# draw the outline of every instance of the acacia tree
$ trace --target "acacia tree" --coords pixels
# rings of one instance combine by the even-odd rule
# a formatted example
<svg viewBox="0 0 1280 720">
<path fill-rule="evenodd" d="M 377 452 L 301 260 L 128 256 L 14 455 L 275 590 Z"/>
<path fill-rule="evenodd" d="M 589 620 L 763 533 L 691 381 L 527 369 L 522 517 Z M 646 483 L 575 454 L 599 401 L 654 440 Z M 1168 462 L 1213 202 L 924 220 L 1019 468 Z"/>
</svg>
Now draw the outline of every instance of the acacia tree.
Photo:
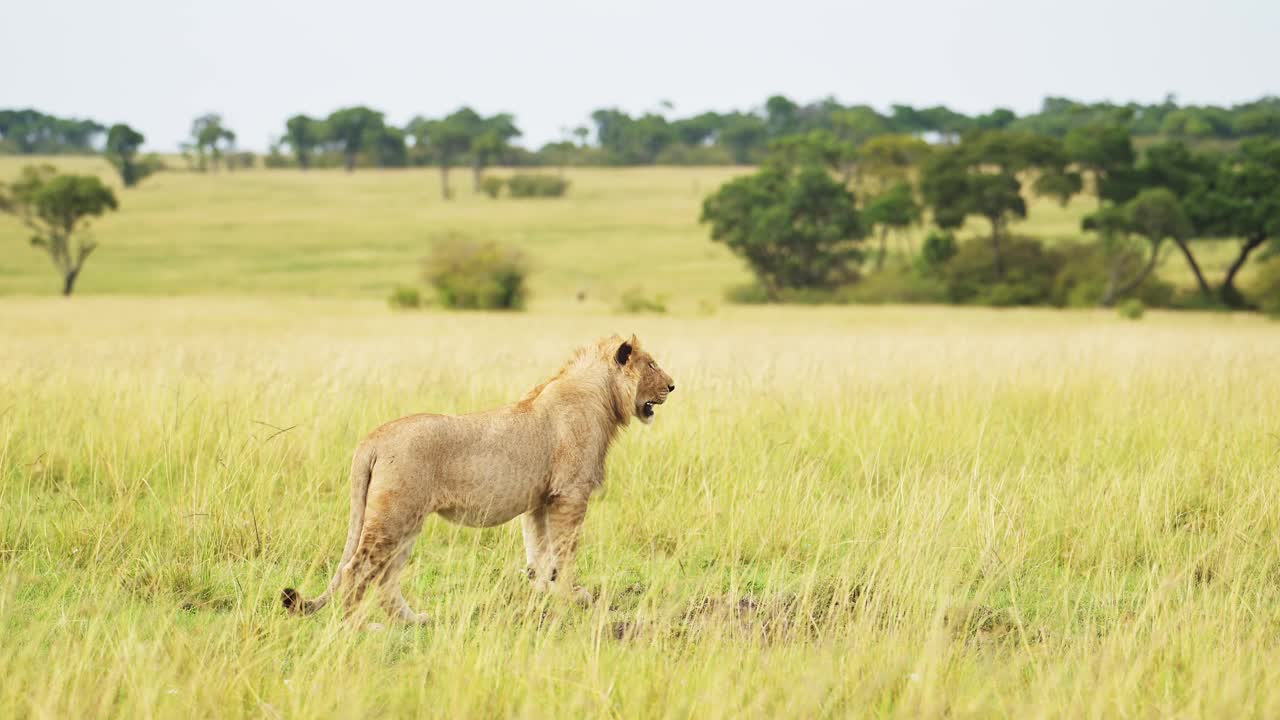
<svg viewBox="0 0 1280 720">
<path fill-rule="evenodd" d="M 909 182 L 900 181 L 868 202 L 863 210 L 863 216 L 867 225 L 871 228 L 879 230 L 879 247 L 874 268 L 878 271 L 883 268 L 887 254 L 887 239 L 891 232 L 902 232 L 919 223 L 923 214 L 923 209 L 916 200 L 914 190 Z"/>
<path fill-rule="evenodd" d="M 286 122 L 286 131 L 284 140 L 291 148 L 301 169 L 306 170 L 311 166 L 312 156 L 316 149 L 320 147 L 326 139 L 327 129 L 324 121 L 313 118 L 303 114 L 299 114 L 289 118 Z"/>
<path fill-rule="evenodd" d="M 994 267 L 997 277 L 1002 276 L 1004 271 L 1001 242 L 1011 221 L 1026 217 L 1027 209 L 1019 176 L 1028 172 L 1037 173 L 1032 188 L 1037 195 L 1054 197 L 1064 204 L 1082 187 L 1081 176 L 1067 169 L 1067 159 L 1060 142 L 1053 138 L 1022 132 L 992 130 L 968 133 L 958 145 L 943 148 L 932 154 L 923 167 L 921 189 L 926 202 L 932 210 L 935 223 L 944 229 L 959 229 L 968 215 L 979 215 L 990 223 Z"/>
<path fill-rule="evenodd" d="M 1136 158 L 1131 139 L 1130 131 L 1126 125 L 1111 123 L 1107 124 L 1094 124 L 1070 129 L 1064 140 L 1064 150 L 1069 160 L 1090 174 L 1094 181 L 1094 192 L 1099 208 L 1105 201 L 1124 202 L 1132 198 L 1136 191 L 1132 169 Z"/>
<path fill-rule="evenodd" d="M 344 157 L 344 166 L 348 173 L 355 169 L 358 155 L 362 151 L 376 139 L 385 127 L 383 114 L 363 106 L 356 106 L 333 111 L 325 122 L 328 129 L 328 138 L 338 144 Z"/>
<path fill-rule="evenodd" d="M 704 201 L 700 222 L 711 224 L 711 237 L 745 259 L 760 280 L 770 298 L 777 301 L 783 289 L 830 288 L 855 280 L 862 253 L 858 245 L 866 235 L 853 194 L 824 167 L 813 164 L 794 166 L 774 162 L 767 164 L 754 174 L 730 180 Z"/>
<path fill-rule="evenodd" d="M 415 146 L 424 150 L 440 168 L 442 195 L 447 201 L 452 196 L 448 176 L 450 168 L 456 164 L 460 158 L 472 150 L 473 141 L 478 134 L 477 130 L 482 124 L 481 116 L 468 107 L 464 107 L 441 119 L 432 120 L 422 117 L 415 117 L 409 124 L 407 128 L 408 133 L 415 138 Z"/>
<path fill-rule="evenodd" d="M 54 166 L 44 165 L 25 167 L 19 180 L 8 186 L 0 185 L 0 210 L 15 215 L 33 234 L 30 240 L 32 245 L 47 252 L 63 279 L 63 296 L 70 296 L 85 261 L 98 246 L 87 234 L 90 220 L 118 207 L 114 192 L 95 176 L 84 175 L 58 174 Z"/>
<path fill-rule="evenodd" d="M 483 170 L 492 163 L 501 159 L 510 149 L 510 141 L 521 135 L 521 131 L 516 127 L 513 116 L 508 113 L 501 113 L 482 120 L 471 129 L 474 134 L 470 142 L 470 151 L 472 159 L 473 179 L 473 190 L 480 193 Z"/>
<path fill-rule="evenodd" d="M 234 147 L 236 136 L 234 132 L 224 126 L 222 117 L 215 113 L 207 113 L 193 120 L 191 131 L 192 145 L 196 150 L 199 160 L 199 167 L 202 171 L 208 167 L 216 169 L 225 151 L 229 151 Z"/>
<path fill-rule="evenodd" d="M 1101 303 L 1109 307 L 1120 297 L 1137 289 L 1151 276 L 1157 264 L 1163 243 L 1167 238 L 1183 246 L 1192 233 L 1192 225 L 1176 195 L 1167 188 L 1147 188 L 1122 206 L 1108 205 L 1086 217 L 1082 223 L 1083 229 L 1099 233 L 1103 253 L 1108 265 L 1108 275 Z M 1134 268 L 1136 254 L 1130 248 L 1129 235 L 1138 235 L 1146 244 L 1147 258 L 1139 267 Z"/>
<path fill-rule="evenodd" d="M 1231 239 L 1239 242 L 1237 253 L 1227 269 L 1218 291 L 1218 298 L 1229 307 L 1241 308 L 1251 305 L 1234 284 L 1237 276 L 1252 254 L 1270 240 L 1280 240 L 1280 140 L 1256 138 L 1244 142 L 1201 184 L 1189 194 L 1187 201 L 1201 235 L 1221 240 Z"/>
<path fill-rule="evenodd" d="M 109 129 L 104 154 L 109 163 L 117 170 L 125 187 L 132 187 L 155 171 L 159 164 L 154 157 L 139 160 L 137 154 L 145 139 L 143 135 L 126 124 L 116 124 Z"/>
</svg>

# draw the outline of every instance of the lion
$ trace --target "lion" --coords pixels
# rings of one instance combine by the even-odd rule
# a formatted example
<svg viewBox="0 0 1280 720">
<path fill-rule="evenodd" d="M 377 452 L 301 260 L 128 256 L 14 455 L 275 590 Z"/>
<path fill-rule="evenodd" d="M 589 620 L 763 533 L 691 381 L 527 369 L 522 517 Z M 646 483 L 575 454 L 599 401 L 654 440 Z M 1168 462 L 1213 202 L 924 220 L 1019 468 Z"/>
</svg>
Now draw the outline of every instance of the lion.
<svg viewBox="0 0 1280 720">
<path fill-rule="evenodd" d="M 516 402 L 490 411 L 461 415 L 415 414 L 376 428 L 355 450 L 350 476 L 350 524 L 339 567 L 322 596 L 307 601 L 292 587 L 282 591 L 283 606 L 292 613 L 310 614 L 322 608 L 341 586 L 346 613 L 349 617 L 372 583 L 377 585 L 382 606 L 395 621 L 427 623 L 427 615 L 413 611 L 400 592 L 399 578 L 426 517 L 434 513 L 454 523 L 472 527 L 493 527 L 522 515 L 527 575 L 536 590 L 591 603 L 590 593 L 572 584 L 572 563 L 590 495 L 605 481 L 605 458 L 615 436 L 634 416 L 647 425 L 675 387 L 672 377 L 662 370 L 633 334 L 627 341 L 615 335 L 578 350 L 561 371 Z"/>
</svg>

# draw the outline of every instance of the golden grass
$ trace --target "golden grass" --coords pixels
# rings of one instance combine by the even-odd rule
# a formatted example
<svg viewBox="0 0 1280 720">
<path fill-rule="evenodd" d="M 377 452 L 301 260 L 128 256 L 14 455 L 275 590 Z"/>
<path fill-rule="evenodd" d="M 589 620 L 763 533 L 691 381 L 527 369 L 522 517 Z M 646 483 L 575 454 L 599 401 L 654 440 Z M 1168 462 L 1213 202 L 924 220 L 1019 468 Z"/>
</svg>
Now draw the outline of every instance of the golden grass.
<svg viewBox="0 0 1280 720">
<path fill-rule="evenodd" d="M 381 302 L 283 298 L 6 298 L 0 315 L 0 706 L 16 717 L 314 717 L 318 716 L 905 717 L 1275 717 L 1280 714 L 1280 375 L 1280 336 L 1260 318 L 1157 313 L 1131 324 L 1110 313 L 919 308 L 740 308 L 705 317 L 636 318 L 554 309 L 531 315 L 392 313 Z M 436 618 L 432 627 L 351 632 L 331 608 L 310 619 L 285 616 L 277 600 L 285 584 L 317 593 L 334 569 L 345 533 L 346 471 L 354 443 L 377 423 L 413 411 L 462 412 L 513 399 L 557 367 L 573 345 L 608 332 L 636 330 L 680 385 L 651 428 L 629 428 L 610 457 L 608 483 L 587 517 L 580 571 L 601 601 L 587 611 L 533 597 L 516 573 L 522 562 L 518 527 L 472 531 L 429 520 L 406 576 L 406 597 Z"/>
</svg>

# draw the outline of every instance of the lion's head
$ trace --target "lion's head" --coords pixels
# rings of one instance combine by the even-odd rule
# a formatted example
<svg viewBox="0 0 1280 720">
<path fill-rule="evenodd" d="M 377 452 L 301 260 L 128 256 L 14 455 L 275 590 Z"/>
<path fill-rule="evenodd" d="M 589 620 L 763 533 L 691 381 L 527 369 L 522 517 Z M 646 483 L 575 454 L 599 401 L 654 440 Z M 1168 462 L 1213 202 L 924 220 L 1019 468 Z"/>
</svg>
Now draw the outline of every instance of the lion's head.
<svg viewBox="0 0 1280 720">
<path fill-rule="evenodd" d="M 655 416 L 655 407 L 665 402 L 668 396 L 675 388 L 674 379 L 658 366 L 652 355 L 642 349 L 637 338 L 633 334 L 629 340 L 623 340 L 616 336 L 609 342 L 624 390 L 623 395 L 631 401 L 630 412 L 646 424 L 652 423 Z"/>
</svg>

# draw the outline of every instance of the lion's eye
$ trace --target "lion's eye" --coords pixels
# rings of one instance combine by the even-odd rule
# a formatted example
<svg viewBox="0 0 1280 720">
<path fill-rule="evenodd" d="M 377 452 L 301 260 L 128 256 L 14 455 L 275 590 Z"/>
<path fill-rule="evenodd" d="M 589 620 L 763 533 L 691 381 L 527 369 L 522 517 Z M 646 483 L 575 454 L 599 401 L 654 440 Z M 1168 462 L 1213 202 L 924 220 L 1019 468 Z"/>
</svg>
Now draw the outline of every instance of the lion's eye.
<svg viewBox="0 0 1280 720">
<path fill-rule="evenodd" d="M 654 362 L 650 362 L 648 365 L 650 369 L 657 370 L 656 366 Z"/>
</svg>

